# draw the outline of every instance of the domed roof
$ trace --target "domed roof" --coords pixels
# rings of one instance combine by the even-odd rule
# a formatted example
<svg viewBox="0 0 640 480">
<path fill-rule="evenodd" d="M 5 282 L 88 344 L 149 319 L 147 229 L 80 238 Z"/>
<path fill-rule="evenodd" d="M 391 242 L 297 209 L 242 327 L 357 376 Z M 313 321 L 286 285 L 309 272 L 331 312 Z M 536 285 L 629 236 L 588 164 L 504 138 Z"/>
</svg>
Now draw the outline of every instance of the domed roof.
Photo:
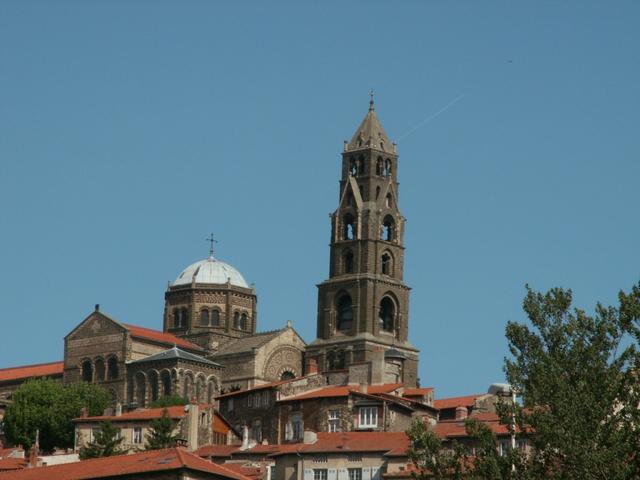
<svg viewBox="0 0 640 480">
<path fill-rule="evenodd" d="M 239 271 L 230 265 L 211 256 L 204 260 L 194 263 L 183 270 L 173 283 L 172 285 L 189 285 L 195 278 L 195 283 L 208 284 L 226 284 L 228 280 L 231 285 L 237 286 L 245 288 L 250 288 L 246 281 Z"/>
</svg>

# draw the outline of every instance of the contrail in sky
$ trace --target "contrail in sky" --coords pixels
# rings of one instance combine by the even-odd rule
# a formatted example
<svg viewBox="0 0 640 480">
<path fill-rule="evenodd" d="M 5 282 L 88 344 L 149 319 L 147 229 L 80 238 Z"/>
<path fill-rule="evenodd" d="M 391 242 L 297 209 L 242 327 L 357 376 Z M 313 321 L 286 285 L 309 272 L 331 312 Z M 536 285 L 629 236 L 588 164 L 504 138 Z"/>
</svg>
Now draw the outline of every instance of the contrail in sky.
<svg viewBox="0 0 640 480">
<path fill-rule="evenodd" d="M 414 132 L 426 123 L 434 119 L 459 101 L 465 96 L 462 94 L 452 100 L 438 111 L 432 114 L 419 122 L 412 128 L 407 132 L 402 135 L 397 139 L 398 141 Z"/>
</svg>

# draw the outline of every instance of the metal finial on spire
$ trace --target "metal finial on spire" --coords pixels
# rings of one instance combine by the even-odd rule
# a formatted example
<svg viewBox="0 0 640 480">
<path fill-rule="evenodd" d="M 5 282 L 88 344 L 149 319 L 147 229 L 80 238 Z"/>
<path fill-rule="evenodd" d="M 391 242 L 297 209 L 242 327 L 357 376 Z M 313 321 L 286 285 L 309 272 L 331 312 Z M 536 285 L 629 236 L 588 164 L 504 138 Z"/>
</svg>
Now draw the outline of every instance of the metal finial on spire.
<svg viewBox="0 0 640 480">
<path fill-rule="evenodd" d="M 370 100 L 369 105 L 370 103 L 369 110 L 370 111 L 374 111 L 374 91 L 375 90 L 371 89 L 369 94 L 370 96 Z"/>
<path fill-rule="evenodd" d="M 215 240 L 213 232 L 212 234 L 211 232 L 210 237 L 207 238 L 206 241 L 210 242 L 209 257 L 212 258 L 214 257 L 214 244 L 219 242 L 216 240 Z"/>
</svg>

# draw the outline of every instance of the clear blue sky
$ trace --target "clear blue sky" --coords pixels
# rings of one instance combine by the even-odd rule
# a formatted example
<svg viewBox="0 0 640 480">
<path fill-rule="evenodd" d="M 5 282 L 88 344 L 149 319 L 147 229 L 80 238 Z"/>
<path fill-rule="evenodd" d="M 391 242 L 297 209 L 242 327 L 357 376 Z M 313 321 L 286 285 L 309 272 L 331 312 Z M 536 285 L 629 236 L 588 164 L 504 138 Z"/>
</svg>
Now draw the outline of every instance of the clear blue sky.
<svg viewBox="0 0 640 480">
<path fill-rule="evenodd" d="M 160 329 L 165 287 L 185 266 L 207 256 L 206 237 L 212 230 L 219 239 L 218 257 L 236 266 L 258 289 L 260 330 L 279 328 L 289 319 L 308 342 L 316 335 L 316 284 L 328 277 L 329 213 L 337 207 L 341 149 L 366 112 L 369 88 L 375 89 L 377 112 L 390 137 L 398 141 L 401 208 L 407 218 L 405 278 L 411 287 L 410 338 L 421 350 L 420 378 L 441 396 L 480 392 L 503 378 L 504 326 L 509 319 L 524 321 L 521 305 L 525 282 L 535 288 L 572 287 L 578 305 L 590 309 L 597 300 L 614 304 L 619 288 L 627 289 L 640 279 L 639 216 L 640 2 L 594 2 L 384 2 L 40 1 L 0 1 L 0 306 L 2 367 L 62 359 L 64 336 L 100 303 L 104 311 L 122 321 Z"/>
</svg>

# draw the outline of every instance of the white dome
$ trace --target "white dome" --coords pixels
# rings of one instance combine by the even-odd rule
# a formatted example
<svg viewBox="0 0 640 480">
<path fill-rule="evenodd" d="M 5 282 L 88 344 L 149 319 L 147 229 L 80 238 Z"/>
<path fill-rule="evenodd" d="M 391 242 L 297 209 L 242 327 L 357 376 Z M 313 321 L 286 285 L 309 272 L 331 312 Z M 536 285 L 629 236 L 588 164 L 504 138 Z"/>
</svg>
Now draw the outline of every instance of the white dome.
<svg viewBox="0 0 640 480">
<path fill-rule="evenodd" d="M 183 270 L 173 283 L 173 285 L 184 285 L 191 284 L 194 279 L 196 283 L 207 284 L 226 284 L 228 280 L 232 285 L 246 288 L 250 288 L 242 275 L 235 268 L 228 264 L 211 257 L 195 263 Z"/>
</svg>

